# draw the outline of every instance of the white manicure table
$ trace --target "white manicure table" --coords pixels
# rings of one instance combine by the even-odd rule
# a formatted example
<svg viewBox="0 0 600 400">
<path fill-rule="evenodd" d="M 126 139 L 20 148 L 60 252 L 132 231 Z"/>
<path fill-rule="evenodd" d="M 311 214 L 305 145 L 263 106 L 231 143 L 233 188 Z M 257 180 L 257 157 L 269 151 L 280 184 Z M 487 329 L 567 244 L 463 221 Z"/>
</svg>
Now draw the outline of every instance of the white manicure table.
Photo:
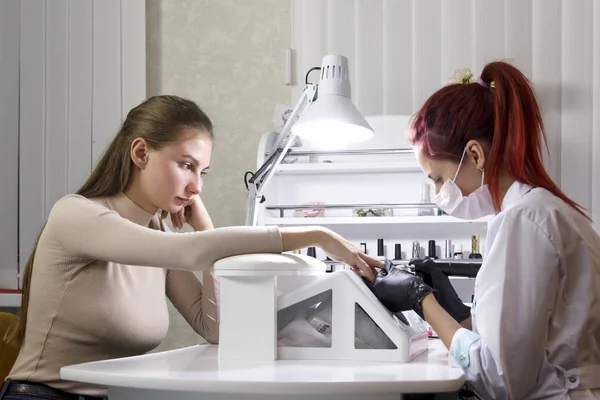
<svg viewBox="0 0 600 400">
<path fill-rule="evenodd" d="M 214 263 L 215 276 L 219 276 L 220 298 L 219 345 L 200 345 L 160 353 L 67 366 L 60 370 L 63 379 L 107 386 L 110 400 L 300 400 L 316 399 L 339 400 L 398 400 L 406 393 L 428 393 L 455 392 L 462 386 L 464 379 L 462 369 L 450 365 L 447 350 L 439 340 L 428 340 L 426 328 L 418 321 L 401 322 L 384 308 L 356 274 L 347 270 L 326 274 L 324 263 L 311 257 L 296 255 L 266 254 L 251 254 L 230 257 Z M 279 312 L 314 303 L 324 293 L 332 293 L 331 343 L 329 347 L 301 347 L 279 346 L 277 334 Z M 388 348 L 360 349 L 355 346 L 355 306 L 360 306 L 394 345 Z"/>
<path fill-rule="evenodd" d="M 127 358 L 81 364 L 61 368 L 61 375 L 63 379 L 102 385 L 109 387 L 109 400 L 270 400 L 305 400 L 309 399 L 346 400 L 400 400 L 403 393 L 427 393 L 456 392 L 464 384 L 463 370 L 449 365 L 448 352 L 439 339 L 430 339 L 428 350 L 409 363 L 350 361 L 285 360 L 267 361 L 218 360 L 218 345 L 199 345 L 176 350 Z"/>
</svg>

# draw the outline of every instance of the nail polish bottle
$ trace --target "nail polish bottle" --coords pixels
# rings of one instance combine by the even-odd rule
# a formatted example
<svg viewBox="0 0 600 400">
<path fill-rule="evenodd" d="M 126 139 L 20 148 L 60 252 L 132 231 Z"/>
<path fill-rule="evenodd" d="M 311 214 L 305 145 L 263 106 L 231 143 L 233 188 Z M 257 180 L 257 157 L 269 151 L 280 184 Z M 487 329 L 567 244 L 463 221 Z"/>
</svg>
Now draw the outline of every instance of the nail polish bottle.
<svg viewBox="0 0 600 400">
<path fill-rule="evenodd" d="M 444 259 L 452 259 L 453 257 L 453 252 L 452 247 L 451 240 L 447 239 L 445 240 Z"/>
<path fill-rule="evenodd" d="M 394 260 L 402 260 L 401 244 L 400 243 L 396 243 L 395 246 L 394 256 Z"/>
<path fill-rule="evenodd" d="M 436 259 L 438 258 L 436 254 L 436 244 L 435 240 L 429 240 L 428 245 L 428 258 Z"/>
<path fill-rule="evenodd" d="M 307 252 L 307 256 L 308 256 L 316 258 L 316 248 L 314 247 L 308 247 Z"/>
<path fill-rule="evenodd" d="M 378 239 L 377 242 L 377 259 L 380 260 L 385 260 L 385 256 L 384 241 L 383 239 Z"/>
<path fill-rule="evenodd" d="M 420 258 L 420 242 L 416 240 L 415 240 L 412 245 L 412 257 L 413 259 L 417 259 Z"/>
<path fill-rule="evenodd" d="M 471 254 L 469 255 L 469 259 L 482 259 L 482 256 L 480 252 L 480 239 L 479 235 L 472 235 L 472 245 Z"/>
</svg>

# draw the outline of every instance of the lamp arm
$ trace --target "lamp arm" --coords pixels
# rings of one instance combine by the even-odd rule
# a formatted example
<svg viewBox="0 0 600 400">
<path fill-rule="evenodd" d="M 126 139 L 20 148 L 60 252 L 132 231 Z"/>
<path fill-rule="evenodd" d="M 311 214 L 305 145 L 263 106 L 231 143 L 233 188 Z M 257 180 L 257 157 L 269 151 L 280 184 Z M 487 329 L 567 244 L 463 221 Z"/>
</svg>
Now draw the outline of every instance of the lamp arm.
<svg viewBox="0 0 600 400">
<path fill-rule="evenodd" d="M 299 116 L 314 99 L 316 91 L 316 85 L 312 84 L 308 84 L 303 91 L 299 99 L 277 138 L 270 152 L 270 156 L 257 171 L 252 179 L 255 182 L 257 182 L 257 189 L 260 190 L 257 194 L 261 195 L 263 191 L 261 188 L 267 185 L 276 168 L 284 158 L 295 137 L 291 129 Z M 272 156 L 279 153 L 277 157 Z"/>
<path fill-rule="evenodd" d="M 264 200 L 263 194 L 265 188 L 269 183 L 277 167 L 282 161 L 288 153 L 290 147 L 295 137 L 291 129 L 299 116 L 315 98 L 317 91 L 317 85 L 313 84 L 307 84 L 300 97 L 283 127 L 269 154 L 269 158 L 261 166 L 250 180 L 246 219 L 246 225 L 252 226 L 257 225 L 258 219 L 258 210 L 259 206 Z"/>
<path fill-rule="evenodd" d="M 316 84 L 307 84 L 304 89 L 299 99 L 282 129 L 278 138 L 273 146 L 274 149 L 281 147 L 283 143 L 289 142 L 290 146 L 295 135 L 292 135 L 291 128 L 294 124 L 300 115 L 307 107 L 311 103 L 316 100 L 317 86 Z"/>
</svg>

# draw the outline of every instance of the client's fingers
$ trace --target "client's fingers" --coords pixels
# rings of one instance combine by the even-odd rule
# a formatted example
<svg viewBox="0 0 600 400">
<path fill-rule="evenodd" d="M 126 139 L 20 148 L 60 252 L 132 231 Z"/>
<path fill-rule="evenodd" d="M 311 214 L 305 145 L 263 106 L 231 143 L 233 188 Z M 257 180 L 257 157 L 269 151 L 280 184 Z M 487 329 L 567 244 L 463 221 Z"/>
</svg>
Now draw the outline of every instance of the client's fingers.
<svg viewBox="0 0 600 400">
<path fill-rule="evenodd" d="M 171 213 L 171 220 L 173 225 L 176 229 L 180 229 L 181 227 L 181 225 L 178 213 Z"/>
<path fill-rule="evenodd" d="M 374 268 L 370 265 L 363 259 L 361 253 L 357 258 L 357 264 L 356 266 L 363 272 L 365 276 L 370 282 L 374 282 L 376 274 Z"/>
<path fill-rule="evenodd" d="M 378 275 L 378 271 L 374 268 L 380 268 L 378 269 L 384 270 L 386 269 L 385 265 L 382 261 L 375 259 L 372 257 L 362 252 L 358 254 L 360 258 L 369 265 L 374 276 Z"/>
<path fill-rule="evenodd" d="M 185 207 L 178 212 L 178 215 L 180 224 L 180 228 L 184 228 L 183 227 L 187 219 L 185 216 Z"/>
</svg>

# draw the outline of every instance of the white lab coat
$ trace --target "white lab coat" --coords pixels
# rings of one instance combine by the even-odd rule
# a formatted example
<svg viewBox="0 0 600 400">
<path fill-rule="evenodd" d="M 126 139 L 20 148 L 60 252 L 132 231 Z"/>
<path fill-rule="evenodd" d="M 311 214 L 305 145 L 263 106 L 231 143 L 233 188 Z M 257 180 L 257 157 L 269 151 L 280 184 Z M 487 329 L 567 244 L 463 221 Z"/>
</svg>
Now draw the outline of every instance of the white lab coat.
<svg viewBox="0 0 600 400">
<path fill-rule="evenodd" d="M 560 199 L 544 189 L 536 188 L 520 183 L 514 183 L 508 191 L 502 204 L 502 210 L 489 225 L 485 258 L 475 283 L 475 298 L 472 310 L 473 331 L 460 329 L 453 338 L 450 352 L 463 369 L 470 387 L 483 399 L 600 399 L 600 239 L 589 222 Z"/>
</svg>

